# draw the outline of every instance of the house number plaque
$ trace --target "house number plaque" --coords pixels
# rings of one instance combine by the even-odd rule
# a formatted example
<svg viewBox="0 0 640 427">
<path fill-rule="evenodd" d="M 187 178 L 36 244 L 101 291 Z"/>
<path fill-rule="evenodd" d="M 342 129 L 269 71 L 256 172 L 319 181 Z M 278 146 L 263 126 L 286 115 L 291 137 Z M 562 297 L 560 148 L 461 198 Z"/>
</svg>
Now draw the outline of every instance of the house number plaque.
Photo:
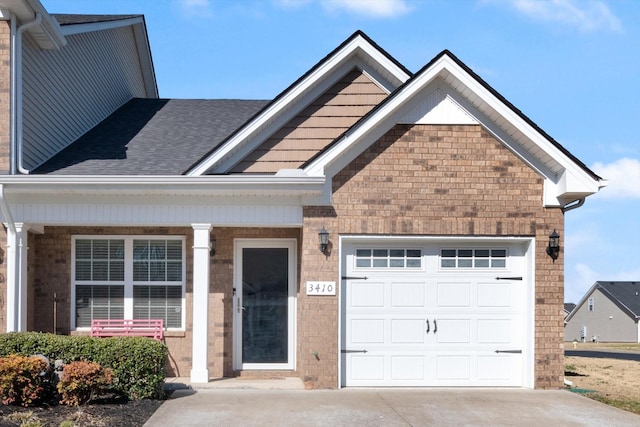
<svg viewBox="0 0 640 427">
<path fill-rule="evenodd" d="M 336 295 L 336 286 L 335 282 L 319 281 L 307 281 L 306 286 L 306 295 Z"/>
</svg>

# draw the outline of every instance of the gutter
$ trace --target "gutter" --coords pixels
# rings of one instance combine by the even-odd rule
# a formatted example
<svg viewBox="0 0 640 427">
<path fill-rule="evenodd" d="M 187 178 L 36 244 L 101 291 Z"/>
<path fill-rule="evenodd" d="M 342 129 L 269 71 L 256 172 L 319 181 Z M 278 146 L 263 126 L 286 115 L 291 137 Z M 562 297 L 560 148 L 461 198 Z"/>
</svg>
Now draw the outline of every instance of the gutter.
<svg viewBox="0 0 640 427">
<path fill-rule="evenodd" d="M 582 206 L 585 202 L 586 197 L 583 197 L 574 201 L 560 208 L 563 214 L 571 210 L 576 209 Z"/>
<path fill-rule="evenodd" d="M 23 167 L 22 126 L 23 122 L 22 95 L 22 43 L 23 33 L 27 30 L 42 23 L 42 15 L 37 11 L 35 19 L 16 28 L 16 17 L 12 14 L 11 25 L 11 95 L 10 153 L 11 157 L 10 166 L 10 174 L 13 175 L 17 173 L 28 174 L 30 172 Z"/>
</svg>

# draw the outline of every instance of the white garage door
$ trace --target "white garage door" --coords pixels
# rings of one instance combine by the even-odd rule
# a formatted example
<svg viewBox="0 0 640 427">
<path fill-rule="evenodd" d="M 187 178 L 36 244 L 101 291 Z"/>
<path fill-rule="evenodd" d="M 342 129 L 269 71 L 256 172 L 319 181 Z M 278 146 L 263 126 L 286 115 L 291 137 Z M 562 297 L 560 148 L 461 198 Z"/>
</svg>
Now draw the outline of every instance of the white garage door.
<svg viewBox="0 0 640 427">
<path fill-rule="evenodd" d="M 342 386 L 523 386 L 523 339 L 525 332 L 524 312 L 526 292 L 524 248 L 517 244 L 483 244 L 373 245 L 361 242 L 345 244 L 343 248 L 342 313 Z"/>
</svg>

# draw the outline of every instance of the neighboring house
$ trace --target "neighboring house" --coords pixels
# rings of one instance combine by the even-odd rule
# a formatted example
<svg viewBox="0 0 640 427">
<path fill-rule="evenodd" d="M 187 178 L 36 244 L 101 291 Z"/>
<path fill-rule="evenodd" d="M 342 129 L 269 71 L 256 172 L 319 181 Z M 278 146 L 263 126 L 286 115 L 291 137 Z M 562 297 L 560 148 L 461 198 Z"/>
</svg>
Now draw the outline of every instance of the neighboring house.
<svg viewBox="0 0 640 427">
<path fill-rule="evenodd" d="M 0 0 L 0 5 L 15 11 L 4 15 L 4 43 L 9 44 L 9 30 L 23 28 L 24 53 L 13 58 L 22 69 L 23 89 L 15 134 L 5 132 L 1 151 L 7 175 L 0 176 L 0 205 L 7 229 L 5 254 L 6 304 L 1 305 L 8 331 L 30 330 L 85 334 L 92 318 L 164 318 L 170 375 L 189 376 L 193 383 L 237 375 L 300 377 L 309 387 L 378 386 L 508 386 L 554 388 L 563 386 L 562 330 L 563 256 L 553 261 L 546 253 L 550 233 L 564 230 L 564 213 L 607 184 L 448 51 L 444 50 L 414 75 L 360 31 L 350 37 L 271 101 L 158 99 L 143 17 L 105 17 L 49 16 L 37 0 Z M 320 251 L 321 230 L 328 231 L 327 247 Z M 9 108 L 3 109 L 4 124 L 13 123 Z M 38 12 L 41 20 L 22 28 Z M 107 74 L 93 80 L 97 69 Z M 3 97 L 15 90 L 7 84 Z"/>
<path fill-rule="evenodd" d="M 576 304 L 572 303 L 564 303 L 564 313 L 565 321 L 567 317 L 572 311 L 576 306 Z"/>
<path fill-rule="evenodd" d="M 638 321 L 640 317 L 640 282 L 630 281 L 621 281 L 615 282 L 597 281 L 589 290 L 566 319 L 565 334 L 565 341 L 634 342 L 640 342 L 640 330 Z"/>
</svg>

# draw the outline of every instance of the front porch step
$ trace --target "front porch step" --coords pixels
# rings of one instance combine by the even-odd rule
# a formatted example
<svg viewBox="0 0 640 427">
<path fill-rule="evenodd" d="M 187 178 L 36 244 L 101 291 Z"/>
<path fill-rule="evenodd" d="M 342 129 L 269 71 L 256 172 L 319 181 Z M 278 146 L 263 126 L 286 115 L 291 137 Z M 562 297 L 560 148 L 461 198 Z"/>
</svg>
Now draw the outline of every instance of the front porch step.
<svg viewBox="0 0 640 427">
<path fill-rule="evenodd" d="M 304 382 L 298 377 L 288 377 L 282 376 L 279 378 L 257 378 L 241 377 L 212 379 L 207 383 L 197 383 L 191 384 L 189 377 L 174 377 L 166 378 L 164 388 L 167 392 L 184 389 L 204 390 L 205 389 L 244 389 L 267 390 L 305 390 Z"/>
<path fill-rule="evenodd" d="M 240 379 L 257 379 L 255 380 L 262 379 L 273 379 L 273 380 L 289 378 L 299 378 L 300 376 L 298 372 L 294 371 L 286 371 L 276 370 L 272 371 L 258 370 L 246 370 L 242 371 L 234 371 L 235 378 Z"/>
</svg>

